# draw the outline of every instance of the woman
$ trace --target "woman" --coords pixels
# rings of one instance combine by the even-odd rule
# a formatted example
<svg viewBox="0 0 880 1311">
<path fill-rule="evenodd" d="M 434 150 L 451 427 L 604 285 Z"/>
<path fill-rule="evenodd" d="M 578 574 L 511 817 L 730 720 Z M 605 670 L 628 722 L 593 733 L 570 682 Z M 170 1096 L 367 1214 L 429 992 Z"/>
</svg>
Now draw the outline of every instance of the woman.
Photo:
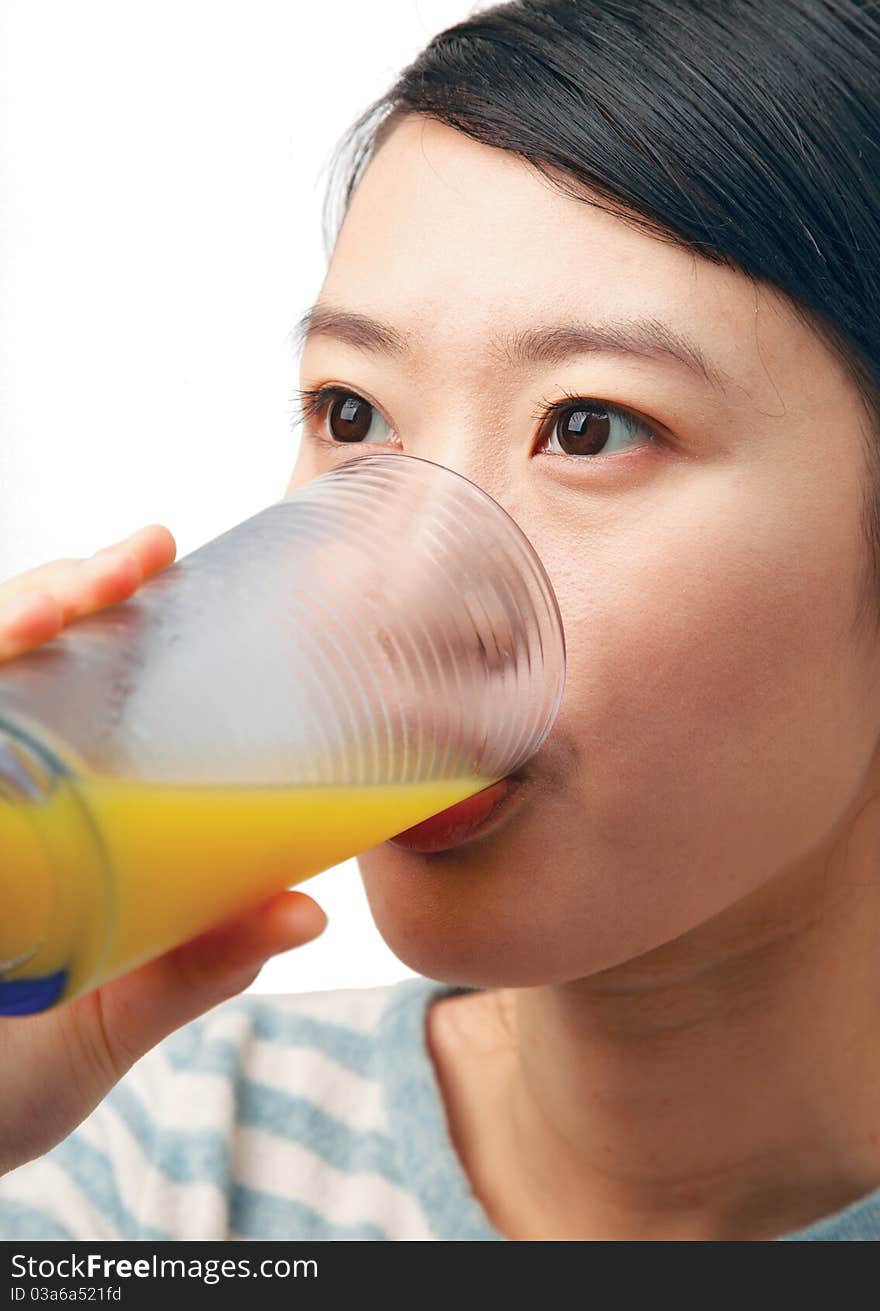
<svg viewBox="0 0 880 1311">
<path fill-rule="evenodd" d="M 371 910 L 387 943 L 421 978 L 387 988 L 295 998 L 225 1000 L 253 979 L 260 960 L 321 932 L 322 912 L 297 891 L 50 1016 L 9 1023 L 2 1031 L 24 1092 L 0 1153 L 4 1236 L 71 1235 L 86 1204 L 94 1236 L 595 1239 L 880 1238 L 880 969 L 878 755 L 880 720 L 880 333 L 875 312 L 880 281 L 880 20 L 857 0 L 532 2 L 497 5 L 440 34 L 353 130 L 342 219 L 318 302 L 301 323 L 302 440 L 291 489 L 364 449 L 399 449 L 450 466 L 488 490 L 522 525 L 546 565 L 561 605 L 570 661 L 558 723 L 509 798 L 473 840 L 430 853 L 416 830 L 359 857 Z M 174 555 L 168 532 L 156 525 L 107 557 L 101 580 L 69 561 L 5 585 L 31 608 L 5 629 L 8 653 L 53 635 L 61 623 L 126 594 Z M 90 1192 L 84 1159 L 101 1170 L 104 1189 Z"/>
</svg>

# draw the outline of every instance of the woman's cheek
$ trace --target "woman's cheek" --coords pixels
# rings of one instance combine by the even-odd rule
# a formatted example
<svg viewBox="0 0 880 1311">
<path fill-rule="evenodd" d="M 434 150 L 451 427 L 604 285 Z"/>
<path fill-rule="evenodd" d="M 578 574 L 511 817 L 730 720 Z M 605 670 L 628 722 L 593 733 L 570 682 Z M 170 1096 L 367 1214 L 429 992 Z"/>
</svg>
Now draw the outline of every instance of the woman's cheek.
<svg viewBox="0 0 880 1311">
<path fill-rule="evenodd" d="M 616 865 L 620 882 L 651 901 L 664 924 L 655 921 L 655 931 L 673 936 L 717 911 L 807 853 L 826 836 L 851 801 L 870 758 L 874 734 L 861 713 L 864 667 L 843 639 L 851 611 L 858 558 L 850 530 L 831 527 L 835 550 L 829 555 L 827 534 L 816 533 L 816 516 L 832 509 L 786 503 L 775 485 L 719 476 L 710 491 L 695 478 L 680 483 L 673 508 L 657 506 L 635 526 L 604 538 L 592 531 L 578 570 L 560 556 L 547 562 L 560 602 L 568 639 L 568 678 L 559 727 L 579 745 L 584 844 L 603 867 Z"/>
</svg>

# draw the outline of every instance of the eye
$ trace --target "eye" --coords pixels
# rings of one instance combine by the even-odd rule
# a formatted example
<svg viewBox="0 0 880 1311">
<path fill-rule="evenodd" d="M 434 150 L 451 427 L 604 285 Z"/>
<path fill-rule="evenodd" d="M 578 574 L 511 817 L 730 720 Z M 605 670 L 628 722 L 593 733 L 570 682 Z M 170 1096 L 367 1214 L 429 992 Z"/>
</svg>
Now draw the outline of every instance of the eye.
<svg viewBox="0 0 880 1311">
<path fill-rule="evenodd" d="M 541 421 L 541 434 L 547 451 L 576 457 L 614 454 L 621 448 L 625 449 L 646 439 L 649 446 L 658 444 L 655 435 L 647 422 L 620 408 L 598 399 L 567 395 L 565 399 L 551 404 L 545 402 L 531 417 Z"/>
<path fill-rule="evenodd" d="M 393 430 L 375 407 L 355 392 L 335 387 L 320 387 L 297 391 L 295 395 L 302 419 L 323 422 L 327 432 L 319 434 L 319 439 L 331 444 L 356 443 L 369 441 L 390 444 L 388 435 L 394 436 Z"/>
<path fill-rule="evenodd" d="M 552 453 L 575 457 L 605 456 L 639 444 L 657 445 L 657 439 L 649 424 L 628 411 L 598 399 L 566 394 L 564 398 L 554 402 L 544 401 L 531 417 L 541 424 L 542 448 Z M 302 420 L 320 422 L 326 426 L 316 439 L 332 446 L 370 442 L 399 446 L 399 440 L 391 427 L 374 405 L 355 392 L 341 387 L 325 386 L 297 391 L 294 398 L 298 404 Z"/>
</svg>

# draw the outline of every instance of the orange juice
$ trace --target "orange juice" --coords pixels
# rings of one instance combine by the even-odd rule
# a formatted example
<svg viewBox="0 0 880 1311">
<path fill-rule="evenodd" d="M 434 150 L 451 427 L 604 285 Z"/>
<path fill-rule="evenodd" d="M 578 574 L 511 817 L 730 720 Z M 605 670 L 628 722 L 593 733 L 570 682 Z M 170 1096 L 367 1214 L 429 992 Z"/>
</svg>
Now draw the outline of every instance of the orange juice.
<svg viewBox="0 0 880 1311">
<path fill-rule="evenodd" d="M 490 785 L 493 780 L 471 777 L 382 786 L 189 786 L 130 781 L 80 774 L 60 777 L 46 801 L 9 801 L 0 794 L 0 887 L 4 901 L 0 923 L 0 980 L 27 980 L 65 972 L 59 1000 L 65 1001 L 126 971 L 272 895 L 376 844 Z"/>
</svg>

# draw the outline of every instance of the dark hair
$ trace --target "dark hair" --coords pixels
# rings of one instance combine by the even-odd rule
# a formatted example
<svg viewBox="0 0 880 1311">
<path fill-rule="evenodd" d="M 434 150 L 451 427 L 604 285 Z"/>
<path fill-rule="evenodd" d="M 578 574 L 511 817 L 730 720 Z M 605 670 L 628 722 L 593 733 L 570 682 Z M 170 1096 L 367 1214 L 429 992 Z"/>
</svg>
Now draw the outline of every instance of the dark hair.
<svg viewBox="0 0 880 1311">
<path fill-rule="evenodd" d="M 482 9 L 436 35 L 387 92 L 365 110 L 336 147 L 324 213 L 324 238 L 328 252 L 368 161 L 400 117 L 416 113 L 432 117 L 485 144 L 516 153 L 567 194 L 605 208 L 648 231 L 782 290 L 796 310 L 847 363 L 866 406 L 866 471 L 863 525 L 868 549 L 863 612 L 880 623 L 880 11 L 877 0 L 516 0 Z M 340 198 L 333 186 L 342 163 L 341 213 L 330 215 Z"/>
</svg>

